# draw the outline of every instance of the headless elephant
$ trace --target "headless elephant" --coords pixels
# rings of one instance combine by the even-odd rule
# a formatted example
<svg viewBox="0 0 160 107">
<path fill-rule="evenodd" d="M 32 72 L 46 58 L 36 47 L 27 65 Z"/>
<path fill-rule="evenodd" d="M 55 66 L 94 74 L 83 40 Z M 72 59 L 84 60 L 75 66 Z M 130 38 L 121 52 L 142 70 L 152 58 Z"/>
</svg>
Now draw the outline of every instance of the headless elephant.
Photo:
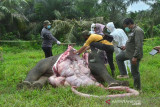
<svg viewBox="0 0 160 107">
<path fill-rule="evenodd" d="M 21 83 L 16 86 L 19 88 L 25 88 L 23 87 L 31 88 L 29 87 L 36 88 L 42 88 L 45 83 L 47 83 L 49 77 L 53 75 L 53 73 L 52 68 L 55 63 L 59 57 L 61 55 L 57 55 L 55 56 L 54 56 L 40 60 L 35 67 L 31 70 L 29 72 L 25 80 Z M 89 62 L 89 67 L 93 76 L 95 77 L 98 82 L 107 82 L 109 86 L 117 86 L 122 85 L 127 86 L 128 84 L 128 82 L 126 81 L 120 82 L 122 81 L 118 81 L 111 77 L 108 72 L 106 68 L 103 60 L 100 56 L 99 53 L 97 54 L 93 54 L 96 56 L 94 56 L 96 60 L 96 62 L 92 63 Z M 91 54 L 89 54 L 89 56 L 88 60 L 92 59 L 93 55 Z"/>
</svg>

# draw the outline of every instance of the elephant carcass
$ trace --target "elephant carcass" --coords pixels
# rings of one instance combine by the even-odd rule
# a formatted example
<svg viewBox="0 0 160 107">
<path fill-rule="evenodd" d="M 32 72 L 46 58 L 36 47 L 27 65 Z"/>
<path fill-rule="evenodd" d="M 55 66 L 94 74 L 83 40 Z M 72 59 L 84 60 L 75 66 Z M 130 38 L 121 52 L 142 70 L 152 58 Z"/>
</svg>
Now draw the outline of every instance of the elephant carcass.
<svg viewBox="0 0 160 107">
<path fill-rule="evenodd" d="M 59 55 L 54 56 L 43 59 L 38 62 L 35 67 L 30 70 L 26 78 L 23 82 L 18 84 L 17 87 L 18 89 L 25 88 L 27 85 L 27 88 L 41 88 L 43 87 L 45 83 L 47 83 L 49 77 L 53 75 L 54 72 L 52 70 L 53 65 L 55 64 L 60 57 L 60 53 Z M 98 82 L 107 82 L 109 86 L 118 86 L 122 85 L 124 86 L 128 86 L 128 82 L 122 81 L 118 81 L 111 77 L 108 72 L 104 64 L 104 63 L 103 59 L 98 56 L 100 56 L 99 53 L 95 54 L 96 62 L 94 63 L 88 63 L 88 59 L 89 60 L 94 56 L 91 54 L 90 53 L 88 58 L 88 54 L 87 52 L 84 56 L 85 61 L 89 67 L 92 75 L 95 77 Z M 82 62 L 82 58 L 80 58 L 77 54 L 76 58 L 81 59 L 81 60 Z M 71 58 L 71 60 L 73 55 L 69 55 Z M 71 75 L 70 72 L 66 74 L 69 75 Z M 63 78 L 58 78 L 55 80 L 61 79 Z M 55 82 L 58 83 L 58 82 L 59 81 Z"/>
<path fill-rule="evenodd" d="M 129 93 L 127 93 L 114 95 L 110 95 L 107 97 L 122 97 L 135 95 L 135 96 L 139 94 L 139 92 L 135 90 L 131 89 L 128 87 L 119 87 L 105 88 L 102 84 L 98 83 L 96 79 L 95 79 L 91 73 L 90 69 L 88 68 L 88 64 L 86 60 L 82 58 L 78 55 L 73 54 L 74 49 L 70 46 L 69 46 L 67 50 L 61 55 L 53 67 L 53 70 L 55 75 L 51 76 L 49 79 L 50 84 L 54 86 L 54 87 L 63 86 L 63 85 L 65 86 L 67 85 L 72 86 L 72 90 L 75 94 L 86 97 L 96 97 L 98 96 L 89 95 L 81 93 L 77 91 L 76 90 L 77 87 L 81 86 L 85 86 L 92 85 L 99 86 L 106 89 L 107 90 L 112 90 L 110 89 L 117 90 L 123 90 L 127 92 Z M 101 98 L 102 98 L 102 96 L 98 97 Z"/>
</svg>

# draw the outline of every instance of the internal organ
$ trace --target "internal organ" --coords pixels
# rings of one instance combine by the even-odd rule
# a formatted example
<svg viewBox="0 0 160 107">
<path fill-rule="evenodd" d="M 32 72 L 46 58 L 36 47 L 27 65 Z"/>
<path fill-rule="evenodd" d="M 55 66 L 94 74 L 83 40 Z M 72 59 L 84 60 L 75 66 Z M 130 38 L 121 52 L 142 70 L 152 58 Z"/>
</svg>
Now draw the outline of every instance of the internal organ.
<svg viewBox="0 0 160 107">
<path fill-rule="evenodd" d="M 87 56 L 89 54 L 84 54 L 82 59 L 79 55 L 73 54 L 74 50 L 70 45 L 67 50 L 67 51 L 64 52 L 57 61 L 55 65 L 53 67 L 54 73 L 57 75 L 54 75 L 49 78 L 49 82 L 54 86 L 57 87 L 63 85 L 67 85 L 79 87 L 80 86 L 92 85 L 96 85 L 98 86 L 100 85 L 96 80 L 91 74 L 91 72 L 89 68 L 88 69 Z M 85 58 L 87 59 L 84 59 Z"/>
</svg>

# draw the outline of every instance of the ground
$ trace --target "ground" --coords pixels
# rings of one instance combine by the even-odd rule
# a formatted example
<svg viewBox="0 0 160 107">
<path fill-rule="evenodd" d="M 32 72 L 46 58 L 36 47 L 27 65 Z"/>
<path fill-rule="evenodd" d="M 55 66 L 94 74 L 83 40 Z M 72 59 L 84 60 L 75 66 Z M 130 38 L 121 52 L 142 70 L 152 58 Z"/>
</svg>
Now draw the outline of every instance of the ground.
<svg viewBox="0 0 160 107">
<path fill-rule="evenodd" d="M 41 90 L 29 89 L 17 90 L 16 85 L 20 82 L 24 80 L 26 76 L 30 69 L 34 67 L 38 61 L 44 58 L 44 54 L 40 47 L 33 48 L 22 46 L 18 46 L 0 45 L 3 49 L 3 60 L 0 64 L 0 107 L 9 107 L 13 106 L 18 107 L 45 107 L 68 107 L 66 106 L 75 107 L 105 107 L 109 105 L 112 107 L 119 106 L 119 107 L 124 106 L 129 107 L 133 105 L 150 106 L 156 106 L 160 105 L 160 89 L 160 75 L 159 77 L 160 71 L 160 54 L 153 56 L 149 55 L 149 53 L 155 45 L 160 45 L 160 38 L 156 38 L 152 40 L 148 40 L 144 42 L 144 56 L 140 64 L 140 71 L 142 87 L 142 91 L 139 96 L 134 97 L 118 98 L 107 98 L 103 99 L 91 98 L 86 98 L 80 97 L 72 93 L 70 87 L 54 88 L 49 85 Z M 81 87 L 78 89 L 82 92 L 97 95 L 106 95 L 114 93 L 120 93 L 118 92 L 109 92 L 99 88 L 92 86 L 87 87 Z M 66 46 L 61 46 L 53 45 L 53 51 L 54 55 L 58 54 L 62 52 L 66 49 Z M 130 87 L 133 88 L 133 80 L 131 74 L 129 74 L 131 78 L 123 80 L 128 80 L 130 83 Z M 119 73 L 118 69 L 116 65 L 116 75 L 120 74 Z M 79 45 L 75 47 L 79 50 Z M 117 63 L 114 61 L 115 64 Z M 109 72 L 110 74 L 110 69 Z"/>
</svg>

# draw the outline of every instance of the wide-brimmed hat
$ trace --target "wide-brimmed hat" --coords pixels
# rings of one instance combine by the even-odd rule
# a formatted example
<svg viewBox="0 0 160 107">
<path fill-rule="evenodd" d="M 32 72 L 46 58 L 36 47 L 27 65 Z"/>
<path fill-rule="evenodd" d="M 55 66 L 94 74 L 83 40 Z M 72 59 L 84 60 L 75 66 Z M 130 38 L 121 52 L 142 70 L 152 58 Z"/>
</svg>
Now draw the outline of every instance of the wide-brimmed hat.
<svg viewBox="0 0 160 107">
<path fill-rule="evenodd" d="M 49 20 L 46 20 L 42 23 L 45 25 L 50 25 L 51 24 Z"/>
</svg>

